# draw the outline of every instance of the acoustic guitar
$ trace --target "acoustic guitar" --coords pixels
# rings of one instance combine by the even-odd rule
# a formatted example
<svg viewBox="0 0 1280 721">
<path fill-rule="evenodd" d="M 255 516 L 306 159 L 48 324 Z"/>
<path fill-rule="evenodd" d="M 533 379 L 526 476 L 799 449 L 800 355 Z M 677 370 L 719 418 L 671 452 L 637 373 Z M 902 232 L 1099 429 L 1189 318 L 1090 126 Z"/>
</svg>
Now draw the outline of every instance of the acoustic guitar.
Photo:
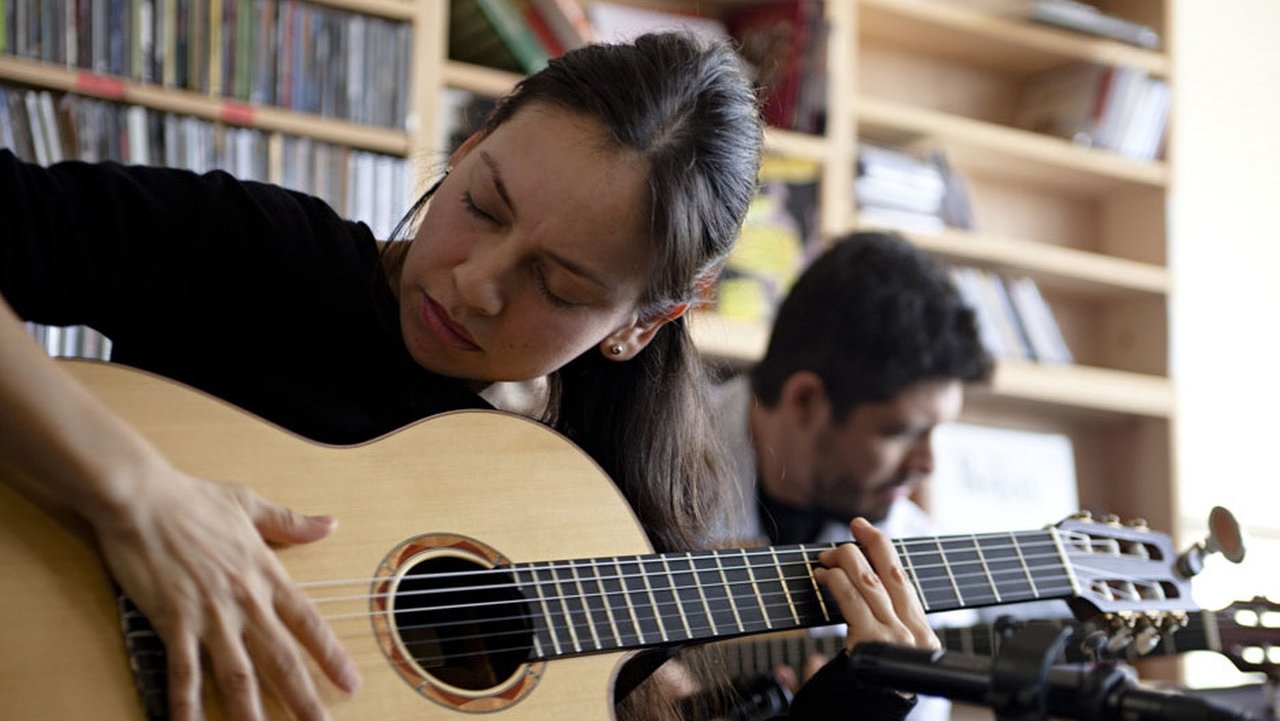
<svg viewBox="0 0 1280 721">
<path fill-rule="evenodd" d="M 201 477 L 245 484 L 272 500 L 306 513 L 333 513 L 341 522 L 334 535 L 322 541 L 278 551 L 291 577 L 311 595 L 361 668 L 365 686 L 349 698 L 321 682 L 335 719 L 403 720 L 613 718 L 614 685 L 622 663 L 639 650 L 836 623 L 840 615 L 810 578 L 822 544 L 656 554 L 615 485 L 576 446 L 538 423 L 497 412 L 471 411 L 438 415 L 363 445 L 337 447 L 312 443 L 204 394 L 147 373 L 105 363 L 67 362 L 69 370 L 185 471 Z M 0 482 L 0 704 L 0 718 L 137 720 L 164 715 L 164 651 L 135 609 L 115 592 L 92 546 Z M 1188 583 L 1174 573 L 1170 538 L 1147 529 L 1072 518 L 1047 528 L 991 534 L 894 540 L 904 567 L 928 612 L 1052 598 L 1068 599 L 1084 614 L 1177 614 L 1193 609 Z M 208 718 L 224 718 L 213 692 L 206 694 Z"/>
</svg>

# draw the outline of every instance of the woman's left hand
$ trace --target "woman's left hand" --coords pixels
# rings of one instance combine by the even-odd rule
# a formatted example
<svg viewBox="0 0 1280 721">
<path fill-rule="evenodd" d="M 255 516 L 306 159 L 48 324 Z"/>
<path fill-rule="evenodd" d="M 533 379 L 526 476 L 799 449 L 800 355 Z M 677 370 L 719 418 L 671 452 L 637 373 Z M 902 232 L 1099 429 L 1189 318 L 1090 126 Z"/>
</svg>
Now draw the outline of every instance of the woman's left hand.
<svg viewBox="0 0 1280 721">
<path fill-rule="evenodd" d="M 820 553 L 818 559 L 826 567 L 814 569 L 815 580 L 827 589 L 837 602 L 848 627 L 846 648 L 852 650 L 855 645 L 864 641 L 880 641 L 892 644 L 931 649 L 940 649 L 940 641 L 929 625 L 918 597 L 901 566 L 891 541 L 864 519 L 858 517 L 849 525 L 858 544 L 843 544 Z"/>
</svg>

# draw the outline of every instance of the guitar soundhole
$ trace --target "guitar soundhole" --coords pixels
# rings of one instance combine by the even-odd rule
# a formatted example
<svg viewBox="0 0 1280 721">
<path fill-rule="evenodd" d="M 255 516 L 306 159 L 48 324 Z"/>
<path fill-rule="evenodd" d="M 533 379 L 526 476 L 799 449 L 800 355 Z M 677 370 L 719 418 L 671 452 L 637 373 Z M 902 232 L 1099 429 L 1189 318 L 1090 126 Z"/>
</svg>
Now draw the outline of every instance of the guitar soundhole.
<svg viewBox="0 0 1280 721">
<path fill-rule="evenodd" d="M 393 624 L 406 652 L 423 672 L 455 688 L 471 691 L 482 691 L 505 683 L 528 662 L 532 647 L 531 613 L 511 576 L 455 556 L 436 556 L 410 566 L 397 585 L 395 592 Z"/>
</svg>

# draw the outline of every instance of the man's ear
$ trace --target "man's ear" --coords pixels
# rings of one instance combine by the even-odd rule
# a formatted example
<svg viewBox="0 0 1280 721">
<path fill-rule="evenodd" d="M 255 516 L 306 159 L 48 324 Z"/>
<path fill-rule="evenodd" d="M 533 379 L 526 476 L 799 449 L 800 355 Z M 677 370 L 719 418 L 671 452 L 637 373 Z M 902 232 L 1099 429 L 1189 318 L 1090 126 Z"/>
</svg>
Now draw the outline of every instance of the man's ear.
<svg viewBox="0 0 1280 721">
<path fill-rule="evenodd" d="M 662 326 L 679 318 L 688 310 L 690 304 L 684 303 L 676 306 L 668 312 L 654 316 L 648 319 L 638 319 L 630 325 L 619 329 L 608 336 L 601 342 L 600 349 L 604 356 L 611 360 L 624 361 L 632 359 L 649 344 Z"/>
<path fill-rule="evenodd" d="M 779 396 L 778 408 L 799 428 L 808 429 L 822 426 L 829 422 L 831 415 L 831 405 L 822 378 L 817 374 L 808 370 L 795 372 L 784 381 Z"/>
</svg>

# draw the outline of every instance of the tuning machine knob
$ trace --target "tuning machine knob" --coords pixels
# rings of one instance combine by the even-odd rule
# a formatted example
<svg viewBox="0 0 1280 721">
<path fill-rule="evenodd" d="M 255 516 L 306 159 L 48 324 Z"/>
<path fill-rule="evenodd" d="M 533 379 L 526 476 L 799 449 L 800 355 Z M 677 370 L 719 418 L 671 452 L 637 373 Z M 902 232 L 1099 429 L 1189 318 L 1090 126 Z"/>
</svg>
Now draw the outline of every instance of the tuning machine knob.
<svg viewBox="0 0 1280 721">
<path fill-rule="evenodd" d="M 1240 563 L 1245 555 L 1245 548 L 1240 527 L 1233 514 L 1224 507 L 1217 506 L 1211 510 L 1208 523 L 1210 534 L 1202 541 L 1195 544 L 1179 556 L 1175 564 L 1176 571 L 1185 578 L 1191 578 L 1203 570 L 1205 558 L 1214 553 L 1222 553 L 1226 559 L 1234 563 Z"/>
</svg>

